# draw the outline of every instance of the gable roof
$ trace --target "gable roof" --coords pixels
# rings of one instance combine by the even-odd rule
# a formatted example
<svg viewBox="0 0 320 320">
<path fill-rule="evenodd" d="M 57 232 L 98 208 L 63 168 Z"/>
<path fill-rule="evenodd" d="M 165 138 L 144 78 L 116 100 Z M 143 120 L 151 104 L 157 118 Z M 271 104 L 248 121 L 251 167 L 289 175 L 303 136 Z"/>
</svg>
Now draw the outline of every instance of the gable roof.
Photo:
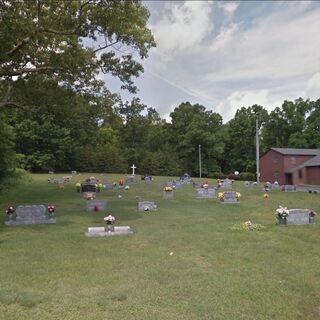
<svg viewBox="0 0 320 320">
<path fill-rule="evenodd" d="M 320 166 L 320 154 L 304 162 L 298 166 L 287 171 L 286 173 L 291 173 L 301 169 L 305 167 Z"/>
<path fill-rule="evenodd" d="M 273 150 L 284 155 L 316 155 L 320 154 L 320 149 L 307 149 L 289 148 L 271 148 L 271 150 Z"/>
</svg>

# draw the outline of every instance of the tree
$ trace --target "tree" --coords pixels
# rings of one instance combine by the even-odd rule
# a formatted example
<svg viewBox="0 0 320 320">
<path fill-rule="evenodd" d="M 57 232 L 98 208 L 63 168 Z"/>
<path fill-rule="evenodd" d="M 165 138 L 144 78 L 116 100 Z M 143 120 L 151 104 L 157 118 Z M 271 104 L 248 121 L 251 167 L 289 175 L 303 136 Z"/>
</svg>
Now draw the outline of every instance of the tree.
<svg viewBox="0 0 320 320">
<path fill-rule="evenodd" d="M 173 145 L 178 157 L 181 162 L 181 167 L 192 174 L 199 174 L 198 147 L 200 143 L 202 147 L 202 160 L 203 164 L 202 169 L 204 175 L 214 171 L 220 171 L 220 162 L 224 149 L 224 137 L 222 129 L 222 117 L 218 114 L 211 111 L 206 111 L 205 107 L 198 104 L 192 105 L 190 102 L 186 102 L 179 105 L 170 115 L 172 119 L 172 124 L 170 128 L 171 144 Z"/>
<path fill-rule="evenodd" d="M 134 59 L 134 52 L 142 59 L 146 58 L 150 48 L 155 45 L 151 31 L 145 26 L 149 16 L 148 10 L 138 1 L 86 0 L 70 1 L 66 0 L 56 1 L 45 0 L 31 1 L 12 1 L 0 0 L 0 43 L 1 47 L 0 56 L 0 71 L 2 98 L 0 107 L 23 107 L 23 103 L 15 93 L 16 83 L 22 81 L 26 82 L 33 74 L 43 74 L 49 79 L 53 79 L 63 85 L 68 85 L 81 92 L 91 90 L 96 87 L 101 88 L 101 83 L 95 79 L 98 72 L 107 73 L 119 78 L 123 85 L 121 87 L 135 93 L 136 89 L 131 78 L 136 77 L 143 71 L 142 65 Z M 32 91 L 32 87 L 25 86 L 28 90 Z M 93 43 L 89 48 L 88 43 Z"/>
<path fill-rule="evenodd" d="M 229 121 L 227 125 L 228 135 L 228 142 L 226 148 L 224 167 L 224 171 L 228 172 L 232 172 L 235 170 L 245 172 L 255 172 L 256 163 L 255 148 L 256 119 L 258 119 L 258 127 L 261 128 L 262 124 L 268 120 L 268 113 L 261 105 L 254 105 L 247 108 L 243 107 L 237 110 L 234 118 Z"/>
<path fill-rule="evenodd" d="M 272 147 L 307 148 L 309 144 L 305 131 L 307 124 L 307 118 L 312 109 L 312 103 L 308 100 L 305 101 L 301 98 L 294 101 L 284 101 L 281 108 L 277 108 L 270 113 L 269 119 L 266 123 L 262 131 L 264 149 Z"/>
</svg>

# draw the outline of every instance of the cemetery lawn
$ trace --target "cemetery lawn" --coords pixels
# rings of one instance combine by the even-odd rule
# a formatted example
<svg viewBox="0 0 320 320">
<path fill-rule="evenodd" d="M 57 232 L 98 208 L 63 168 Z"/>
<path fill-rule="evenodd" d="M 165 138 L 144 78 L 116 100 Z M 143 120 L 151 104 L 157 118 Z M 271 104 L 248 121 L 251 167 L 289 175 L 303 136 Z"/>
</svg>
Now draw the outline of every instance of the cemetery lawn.
<svg viewBox="0 0 320 320">
<path fill-rule="evenodd" d="M 156 177 L 153 183 L 147 185 L 140 181 L 128 191 L 103 190 L 96 198 L 108 201 L 108 211 L 117 218 L 116 226 L 129 225 L 135 231 L 133 235 L 98 238 L 87 238 L 84 234 L 88 227 L 104 225 L 102 212 L 86 213 L 84 198 L 76 192 L 75 183 L 90 175 L 82 174 L 61 190 L 56 185 L 47 183 L 48 175 L 32 175 L 32 180 L 6 191 L 0 195 L 1 212 L 0 223 L 0 319 L 81 319 L 86 320 L 109 319 L 173 319 L 277 319 L 320 319 L 320 216 L 316 217 L 316 224 L 303 226 L 280 226 L 275 223 L 274 211 L 280 204 L 292 208 L 309 208 L 320 212 L 320 195 L 271 191 L 269 199 L 264 199 L 262 190 L 245 189 L 242 182 L 236 182 L 233 189 L 242 193 L 241 203 L 236 205 L 222 205 L 216 200 L 200 200 L 195 198 L 195 191 L 190 184 L 174 191 L 174 200 L 162 200 L 162 186 L 170 178 Z M 20 204 L 52 204 L 56 206 L 57 225 L 4 226 L 6 206 Z M 143 200 L 156 201 L 159 211 L 150 213 L 138 212 L 136 196 Z M 247 220 L 264 225 L 265 229 L 261 231 L 232 230 L 233 226 Z M 94 175 L 113 181 L 125 177 L 120 175 Z M 215 179 L 207 181 L 215 185 Z M 117 198 L 119 193 L 123 195 L 122 199 Z"/>
</svg>

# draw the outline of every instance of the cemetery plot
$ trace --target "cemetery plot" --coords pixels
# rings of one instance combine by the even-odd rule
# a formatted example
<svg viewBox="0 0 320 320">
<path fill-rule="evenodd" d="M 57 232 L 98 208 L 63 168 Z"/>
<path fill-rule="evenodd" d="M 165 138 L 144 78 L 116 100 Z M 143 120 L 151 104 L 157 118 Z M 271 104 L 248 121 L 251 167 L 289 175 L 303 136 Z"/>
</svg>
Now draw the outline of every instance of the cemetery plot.
<svg viewBox="0 0 320 320">
<path fill-rule="evenodd" d="M 198 199 L 212 199 L 216 198 L 216 193 L 215 189 L 203 188 L 199 188 L 201 189 L 196 189 L 197 194 L 196 197 Z"/>
<path fill-rule="evenodd" d="M 48 219 L 46 216 L 46 207 L 43 205 L 26 205 L 24 206 L 22 205 L 17 207 L 16 212 L 16 220 L 7 221 L 5 225 L 19 225 L 40 224 L 52 224 L 56 223 L 56 219 L 52 218 Z"/>
<path fill-rule="evenodd" d="M 142 202 L 138 202 L 138 211 L 156 211 L 157 209 L 157 204 L 156 206 L 155 202 L 151 201 L 140 201 Z"/>
<path fill-rule="evenodd" d="M 315 186 L 301 185 L 297 185 L 296 187 L 296 191 L 299 192 L 306 192 L 316 194 L 320 194 L 320 186 Z"/>
<path fill-rule="evenodd" d="M 105 211 L 107 207 L 107 203 L 106 201 L 98 200 L 88 200 L 90 201 L 86 201 L 86 211 L 88 212 L 92 212 Z"/>
</svg>

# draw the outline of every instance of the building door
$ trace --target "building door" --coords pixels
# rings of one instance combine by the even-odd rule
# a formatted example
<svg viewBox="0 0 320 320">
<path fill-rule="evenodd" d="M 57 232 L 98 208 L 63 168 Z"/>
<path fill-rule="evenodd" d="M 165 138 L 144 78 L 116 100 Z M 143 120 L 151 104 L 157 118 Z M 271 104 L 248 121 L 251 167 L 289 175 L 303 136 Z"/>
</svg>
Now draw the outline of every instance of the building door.
<svg viewBox="0 0 320 320">
<path fill-rule="evenodd" d="M 292 174 L 290 173 L 286 173 L 285 176 L 285 184 L 288 185 L 292 185 Z"/>
</svg>

